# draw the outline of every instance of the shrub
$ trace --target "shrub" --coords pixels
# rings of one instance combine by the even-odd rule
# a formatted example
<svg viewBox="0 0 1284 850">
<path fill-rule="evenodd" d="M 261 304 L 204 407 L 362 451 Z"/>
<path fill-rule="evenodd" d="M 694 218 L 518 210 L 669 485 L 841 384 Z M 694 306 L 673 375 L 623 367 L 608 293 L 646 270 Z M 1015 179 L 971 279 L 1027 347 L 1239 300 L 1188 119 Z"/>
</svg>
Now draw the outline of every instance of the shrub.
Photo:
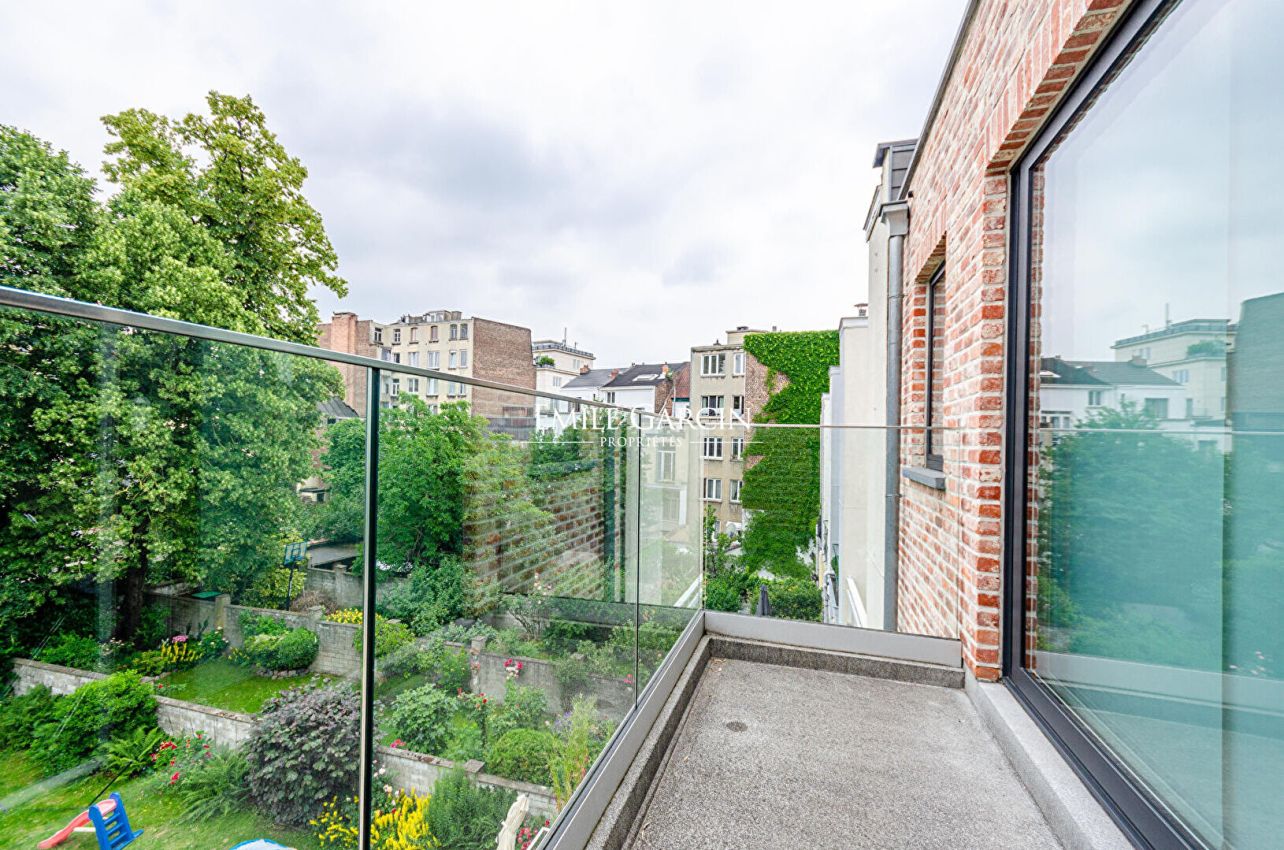
<svg viewBox="0 0 1284 850">
<path fill-rule="evenodd" d="M 820 588 L 808 579 L 782 578 L 767 583 L 769 601 L 772 615 L 779 618 L 816 621 L 821 619 L 823 602 Z"/>
<path fill-rule="evenodd" d="M 335 610 L 327 614 L 325 618 L 327 621 L 346 624 L 361 624 L 363 621 L 363 613 L 361 609 L 353 607 Z"/>
<path fill-rule="evenodd" d="M 108 743 L 104 751 L 106 767 L 109 773 L 125 778 L 135 776 L 154 766 L 156 749 L 164 739 L 164 734 L 159 728 L 141 728 L 135 730 L 131 735 L 118 737 Z"/>
<path fill-rule="evenodd" d="M 486 762 L 488 771 L 499 776 L 546 786 L 551 785 L 549 759 L 558 749 L 558 738 L 550 731 L 526 728 L 515 728 L 503 734 L 493 746 Z"/>
<path fill-rule="evenodd" d="M 558 742 L 549 758 L 549 768 L 558 810 L 562 808 L 583 778 L 596 755 L 600 752 L 611 732 L 610 726 L 599 719 L 597 715 L 596 697 L 576 697 L 573 706 L 553 727 Z"/>
<path fill-rule="evenodd" d="M 358 694 L 346 685 L 317 687 L 307 686 L 288 690 L 266 701 L 245 748 L 248 770 L 246 775 L 247 797 L 256 808 L 279 823 L 287 825 L 303 825 L 318 813 L 324 803 L 335 798 L 347 798 L 356 792 L 360 742 L 360 700 Z"/>
<path fill-rule="evenodd" d="M 386 618 L 381 614 L 376 613 L 375 630 L 375 657 L 380 658 L 397 651 L 414 641 L 414 635 L 404 623 Z M 363 621 L 362 611 L 356 609 L 343 609 L 328 617 L 331 621 L 361 625 Z M 363 644 L 363 630 L 357 629 L 353 639 L 354 648 L 361 652 Z"/>
<path fill-rule="evenodd" d="M 7 699 L 0 707 L 0 750 L 5 750 L 28 747 L 31 743 L 33 733 L 37 727 L 53 719 L 56 701 L 61 698 L 54 696 L 48 687 L 42 685 L 34 688 L 25 694 Z"/>
<path fill-rule="evenodd" d="M 547 697 L 543 690 L 536 687 L 518 685 L 510 681 L 506 686 L 504 701 L 495 709 L 491 724 L 491 734 L 496 739 L 515 729 L 537 729 L 543 726 L 548 709 Z"/>
<path fill-rule="evenodd" d="M 97 640 L 91 637 L 71 634 L 61 634 L 36 653 L 35 658 L 41 662 L 85 670 L 99 670 L 102 659 L 102 648 Z"/>
<path fill-rule="evenodd" d="M 730 612 L 739 612 L 741 608 L 741 597 L 739 589 L 733 579 L 729 576 L 722 575 L 705 579 L 705 606 L 708 610 Z"/>
<path fill-rule="evenodd" d="M 247 793 L 246 781 L 249 768 L 246 756 L 236 750 L 207 749 L 205 758 L 182 776 L 176 785 L 175 796 L 184 810 L 179 822 L 202 822 L 240 812 Z"/>
<path fill-rule="evenodd" d="M 591 627 L 587 624 L 560 619 L 551 619 L 545 627 L 542 637 L 542 641 L 546 649 L 554 655 L 559 655 L 573 652 L 580 642 L 590 639 Z"/>
<path fill-rule="evenodd" d="M 240 614 L 239 621 L 243 641 L 247 642 L 252 638 L 259 635 L 279 635 L 288 632 L 289 628 L 282 620 L 268 615 L 247 611 Z"/>
<path fill-rule="evenodd" d="M 152 603 L 145 606 L 140 616 L 140 623 L 137 631 L 134 636 L 135 647 L 154 647 L 172 633 L 169 624 L 169 610 L 167 606 L 157 603 Z"/>
<path fill-rule="evenodd" d="M 399 694 L 386 715 L 386 722 L 396 737 L 402 740 L 408 748 L 421 753 L 439 755 L 444 748 L 448 737 L 450 717 L 458 707 L 454 696 L 432 685 L 428 685 Z"/>
<path fill-rule="evenodd" d="M 391 678 L 424 674 L 430 674 L 434 683 L 447 693 L 454 693 L 470 687 L 471 673 L 467 653 L 463 650 L 452 647 L 439 640 L 432 640 L 424 647 L 411 643 L 384 655 L 378 663 L 378 670 L 385 676 Z"/>
<path fill-rule="evenodd" d="M 289 596 L 303 591 L 306 577 L 304 573 L 298 570 L 293 571 L 282 565 L 267 570 L 240 598 L 239 604 L 262 608 L 281 608 L 285 606 Z"/>
<path fill-rule="evenodd" d="M 496 789 L 473 786 L 462 770 L 456 770 L 437 780 L 428 810 L 428 830 L 441 847 L 453 850 L 494 850 L 496 834 L 516 795 Z"/>
<path fill-rule="evenodd" d="M 315 659 L 319 650 L 319 639 L 310 629 L 299 627 L 280 634 L 259 634 L 248 640 L 243 647 L 239 658 L 257 668 L 270 671 L 301 670 L 310 666 Z"/>
<path fill-rule="evenodd" d="M 475 610 L 477 591 L 465 565 L 458 558 L 446 556 L 437 565 L 417 565 L 405 580 L 391 587 L 385 592 L 380 606 L 387 615 L 407 622 L 417 635 L 427 635 L 439 627 Z"/>
<path fill-rule="evenodd" d="M 156 703 L 151 685 L 143 682 L 137 673 L 125 670 L 86 684 L 67 697 L 58 699 L 49 720 L 37 726 L 32 737 L 31 750 L 34 761 L 48 774 L 58 773 L 82 762 L 113 738 L 131 735 L 137 730 L 156 726 Z"/>
</svg>

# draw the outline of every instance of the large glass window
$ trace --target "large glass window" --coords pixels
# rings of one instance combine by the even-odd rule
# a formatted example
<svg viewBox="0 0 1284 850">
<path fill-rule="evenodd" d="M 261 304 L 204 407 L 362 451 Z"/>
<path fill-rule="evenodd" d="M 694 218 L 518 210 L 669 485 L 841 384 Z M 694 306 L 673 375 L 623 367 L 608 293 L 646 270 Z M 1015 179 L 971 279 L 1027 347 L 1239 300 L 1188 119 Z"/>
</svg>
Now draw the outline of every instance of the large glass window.
<svg viewBox="0 0 1284 850">
<path fill-rule="evenodd" d="M 1030 379 L 1016 384 L 1029 398 L 1028 524 L 1023 668 L 1107 751 L 1116 770 L 1160 807 L 1169 821 L 1211 847 L 1274 848 L 1284 828 L 1284 566 L 1284 275 L 1284 161 L 1281 156 L 1284 5 L 1270 0 L 1186 2 L 1160 10 L 1075 114 L 1057 118 L 1018 171 L 1029 241 L 1023 283 L 1030 297 Z"/>
</svg>

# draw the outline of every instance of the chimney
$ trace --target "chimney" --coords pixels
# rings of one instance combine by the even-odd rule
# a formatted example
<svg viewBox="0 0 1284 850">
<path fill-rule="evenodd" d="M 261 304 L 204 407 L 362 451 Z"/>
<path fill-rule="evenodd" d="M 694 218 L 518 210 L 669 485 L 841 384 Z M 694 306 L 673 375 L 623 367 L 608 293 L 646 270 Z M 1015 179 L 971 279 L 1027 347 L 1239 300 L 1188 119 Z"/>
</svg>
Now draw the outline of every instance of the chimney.
<svg viewBox="0 0 1284 850">
<path fill-rule="evenodd" d="M 668 364 L 661 364 L 661 375 L 662 379 L 668 379 L 670 371 Z"/>
<path fill-rule="evenodd" d="M 579 373 L 580 375 L 586 374 L 590 371 L 590 367 L 586 364 L 581 366 Z"/>
<path fill-rule="evenodd" d="M 1138 366 L 1145 367 L 1148 361 L 1139 354 L 1134 354 L 1129 362 L 1133 365 Z"/>
<path fill-rule="evenodd" d="M 868 303 L 859 303 L 855 305 L 857 310 L 857 317 L 862 318 L 868 318 Z"/>
<path fill-rule="evenodd" d="M 614 380 L 620 375 L 620 371 L 617 367 L 617 369 L 612 369 L 609 376 L 609 380 Z"/>
</svg>

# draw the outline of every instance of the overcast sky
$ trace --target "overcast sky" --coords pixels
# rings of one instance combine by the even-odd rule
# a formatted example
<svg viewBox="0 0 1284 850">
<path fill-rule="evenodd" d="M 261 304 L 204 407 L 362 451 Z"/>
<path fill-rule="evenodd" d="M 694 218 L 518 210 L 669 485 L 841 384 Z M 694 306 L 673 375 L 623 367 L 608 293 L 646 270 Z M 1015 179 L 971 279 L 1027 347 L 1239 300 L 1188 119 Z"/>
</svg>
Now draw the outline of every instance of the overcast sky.
<svg viewBox="0 0 1284 850">
<path fill-rule="evenodd" d="M 375 3 L 371 2 L 67 3 L 6 3 L 0 11 L 6 47 L 0 54 L 0 121 L 33 131 L 97 174 L 106 137 L 98 117 L 135 105 L 175 116 L 202 108 L 207 89 L 254 96 L 283 142 L 311 170 L 305 192 L 322 214 L 351 290 L 343 301 L 317 292 L 322 317 L 339 308 L 382 320 L 443 307 L 527 326 L 536 337 L 567 337 L 598 354 L 600 366 L 687 357 L 690 345 L 709 343 L 730 327 L 832 328 L 864 298 L 866 253 L 861 227 L 876 175 L 871 166 L 875 143 L 918 135 L 962 12 L 963 0 L 849 0 L 829 3 L 577 2 Z"/>
</svg>

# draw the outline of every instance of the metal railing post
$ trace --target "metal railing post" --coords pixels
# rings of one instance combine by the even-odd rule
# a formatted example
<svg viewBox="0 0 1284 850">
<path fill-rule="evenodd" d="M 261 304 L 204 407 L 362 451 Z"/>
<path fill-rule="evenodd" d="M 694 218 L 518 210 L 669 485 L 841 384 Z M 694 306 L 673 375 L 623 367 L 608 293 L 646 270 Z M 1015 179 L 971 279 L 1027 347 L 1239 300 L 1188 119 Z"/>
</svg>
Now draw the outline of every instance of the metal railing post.
<svg viewBox="0 0 1284 850">
<path fill-rule="evenodd" d="M 362 672 L 361 684 L 361 737 L 359 773 L 359 824 L 358 847 L 362 850 L 369 850 L 372 815 L 375 711 L 374 701 L 377 569 L 377 532 L 380 388 L 381 376 L 379 368 L 369 368 L 367 376 L 366 449 L 363 562 Z"/>
</svg>

